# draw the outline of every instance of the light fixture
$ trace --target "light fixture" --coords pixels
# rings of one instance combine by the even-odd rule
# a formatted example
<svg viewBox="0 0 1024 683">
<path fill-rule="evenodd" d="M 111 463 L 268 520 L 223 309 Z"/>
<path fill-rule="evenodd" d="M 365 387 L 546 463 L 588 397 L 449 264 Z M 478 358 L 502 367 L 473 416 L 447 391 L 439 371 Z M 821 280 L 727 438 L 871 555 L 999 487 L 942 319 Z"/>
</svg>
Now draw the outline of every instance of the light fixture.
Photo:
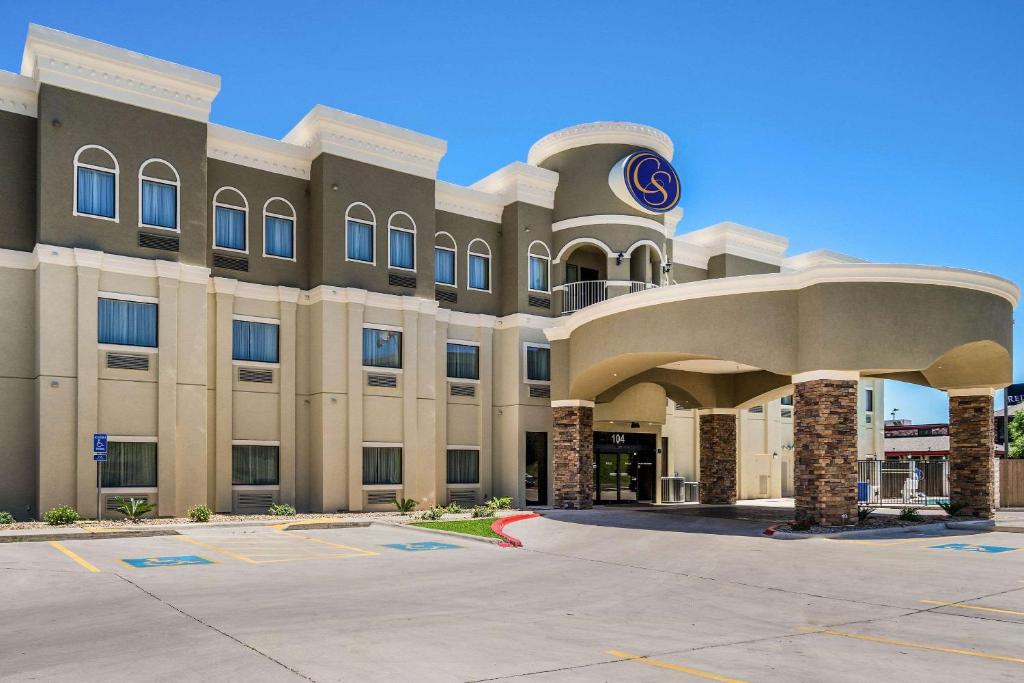
<svg viewBox="0 0 1024 683">
<path fill-rule="evenodd" d="M 640 423 L 638 422 L 631 422 L 630 424 L 630 428 L 636 429 L 640 428 Z"/>
<path fill-rule="evenodd" d="M 332 191 L 338 191 L 339 189 L 339 185 L 336 183 L 331 186 Z"/>
<path fill-rule="evenodd" d="M 623 252 L 619 252 L 617 256 L 616 257 L 616 265 L 621 265 L 623 260 L 625 256 Z"/>
</svg>

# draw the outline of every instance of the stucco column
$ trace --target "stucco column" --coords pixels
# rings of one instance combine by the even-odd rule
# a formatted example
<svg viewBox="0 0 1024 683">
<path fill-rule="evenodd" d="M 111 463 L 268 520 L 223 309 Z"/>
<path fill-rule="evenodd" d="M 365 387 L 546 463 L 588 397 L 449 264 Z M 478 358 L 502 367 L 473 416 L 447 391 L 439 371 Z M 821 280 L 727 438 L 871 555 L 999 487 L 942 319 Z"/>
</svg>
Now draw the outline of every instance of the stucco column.
<svg viewBox="0 0 1024 683">
<path fill-rule="evenodd" d="M 992 519 L 997 504 L 996 477 L 995 470 L 998 466 L 994 451 L 993 400 L 994 390 L 986 388 L 949 390 L 950 467 L 949 471 L 950 503 L 966 503 L 962 514 Z"/>
<path fill-rule="evenodd" d="M 157 431 L 158 443 L 157 466 L 158 492 L 158 516 L 172 516 L 176 513 L 177 499 L 178 435 L 177 422 L 178 374 L 178 315 L 179 281 L 171 276 L 176 275 L 178 264 L 165 266 L 158 260 L 158 290 L 159 294 L 158 321 L 159 352 L 158 357 L 158 414 Z"/>
<path fill-rule="evenodd" d="M 98 429 L 98 296 L 99 272 L 102 256 L 101 252 L 79 249 L 74 250 L 77 275 L 77 451 L 75 456 L 77 489 L 75 501 L 61 501 L 61 504 L 72 504 L 84 517 L 97 517 L 96 503 L 97 469 L 92 452 L 92 436 Z M 41 430 L 46 431 L 46 423 L 41 423 Z"/>
<path fill-rule="evenodd" d="M 592 507 L 594 479 L 593 458 L 593 402 L 577 400 L 554 400 L 552 404 L 553 430 L 553 504 L 555 508 L 588 509 Z"/>
<path fill-rule="evenodd" d="M 479 469 L 481 492 L 484 496 L 497 496 L 493 483 L 493 471 L 494 455 L 492 447 L 493 433 L 492 427 L 493 417 L 492 410 L 494 389 L 493 384 L 493 327 L 480 327 L 479 332 L 479 374 L 480 378 L 479 389 L 478 433 L 479 437 Z"/>
<path fill-rule="evenodd" d="M 858 441 L 857 424 L 857 373 L 844 371 L 816 371 L 794 375 L 794 489 L 797 521 L 833 525 L 855 524 L 857 520 L 857 498 L 856 494 Z"/>
<path fill-rule="evenodd" d="M 365 304 L 352 301 L 347 306 L 348 349 L 347 354 L 347 447 L 345 451 L 348 463 L 347 509 L 351 511 L 361 511 L 363 507 L 362 468 L 363 429 L 364 421 L 363 411 L 364 375 L 362 361 L 362 328 L 364 320 Z M 331 454 L 325 453 L 325 459 Z"/>
<path fill-rule="evenodd" d="M 233 431 L 233 317 L 234 295 L 238 280 L 216 277 L 214 283 L 216 304 L 215 317 L 215 399 L 214 440 L 215 446 L 210 483 L 215 512 L 230 512 L 232 508 L 232 453 Z"/>
<path fill-rule="evenodd" d="M 299 293 L 299 289 L 279 286 L 279 352 L 280 368 L 279 385 L 280 389 L 279 402 L 280 419 L 279 450 L 279 492 L 281 501 L 296 504 L 296 362 L 296 310 Z"/>
<path fill-rule="evenodd" d="M 738 444 L 737 431 L 738 411 L 734 409 L 699 410 L 700 480 L 700 502 L 708 504 L 735 504 L 737 499 L 737 480 Z"/>
</svg>

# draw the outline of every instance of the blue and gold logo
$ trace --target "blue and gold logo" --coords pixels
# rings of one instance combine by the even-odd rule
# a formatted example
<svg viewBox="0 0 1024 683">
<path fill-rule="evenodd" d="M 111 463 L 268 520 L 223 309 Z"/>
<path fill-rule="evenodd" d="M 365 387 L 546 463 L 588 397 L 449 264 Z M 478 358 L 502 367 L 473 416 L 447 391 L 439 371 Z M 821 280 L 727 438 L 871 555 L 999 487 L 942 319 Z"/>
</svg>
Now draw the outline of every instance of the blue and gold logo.
<svg viewBox="0 0 1024 683">
<path fill-rule="evenodd" d="M 648 150 L 641 150 L 630 154 L 615 165 L 612 170 L 609 179 L 612 189 L 619 198 L 635 205 L 642 210 L 652 213 L 667 213 L 676 207 L 680 199 L 681 191 L 679 177 L 669 161 L 655 152 Z"/>
</svg>

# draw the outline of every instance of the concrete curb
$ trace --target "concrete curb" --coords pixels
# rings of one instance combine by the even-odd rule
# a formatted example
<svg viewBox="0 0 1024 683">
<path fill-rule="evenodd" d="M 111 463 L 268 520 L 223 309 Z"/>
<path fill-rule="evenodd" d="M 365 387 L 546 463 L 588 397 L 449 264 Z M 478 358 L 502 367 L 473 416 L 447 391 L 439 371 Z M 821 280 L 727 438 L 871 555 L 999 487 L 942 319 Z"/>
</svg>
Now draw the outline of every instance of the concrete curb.
<svg viewBox="0 0 1024 683">
<path fill-rule="evenodd" d="M 291 531 L 352 528 L 365 528 L 371 525 L 372 521 L 328 521 L 324 522 L 308 521 L 298 521 L 270 526 L 273 528 L 282 531 Z"/>
<path fill-rule="evenodd" d="M 494 539 L 451 531 L 415 526 L 410 523 L 404 524 L 391 522 L 375 521 L 371 524 L 418 531 L 433 534 L 438 534 L 455 538 L 470 540 L 494 545 L 498 545 L 506 541 L 503 539 Z"/>
<path fill-rule="evenodd" d="M 106 530 L 99 532 L 93 532 L 82 530 L 77 532 L 18 534 L 12 534 L 0 535 L 0 543 L 39 542 L 78 540 L 100 540 L 116 538 L 135 538 L 180 535 L 175 528 L 155 528 L 153 529 L 129 529 L 122 531 L 118 529 Z"/>
<path fill-rule="evenodd" d="M 772 530 L 771 534 L 764 534 L 771 538 L 781 540 L 797 540 L 813 538 L 840 539 L 873 538 L 885 539 L 908 535 L 942 531 L 946 529 L 983 532 L 992 530 L 995 526 L 994 520 L 967 520 L 958 522 L 939 522 L 920 524 L 911 526 L 873 529 L 854 530 L 827 534 L 814 534 L 783 531 L 774 531 L 774 527 L 770 527 L 766 531 Z"/>
<path fill-rule="evenodd" d="M 529 519 L 537 518 L 542 516 L 536 513 L 531 512 L 521 514 L 504 516 L 495 520 L 491 526 L 491 530 L 505 539 L 505 543 L 499 545 L 502 547 L 523 547 L 521 540 L 504 532 L 504 527 L 510 524 Z"/>
</svg>

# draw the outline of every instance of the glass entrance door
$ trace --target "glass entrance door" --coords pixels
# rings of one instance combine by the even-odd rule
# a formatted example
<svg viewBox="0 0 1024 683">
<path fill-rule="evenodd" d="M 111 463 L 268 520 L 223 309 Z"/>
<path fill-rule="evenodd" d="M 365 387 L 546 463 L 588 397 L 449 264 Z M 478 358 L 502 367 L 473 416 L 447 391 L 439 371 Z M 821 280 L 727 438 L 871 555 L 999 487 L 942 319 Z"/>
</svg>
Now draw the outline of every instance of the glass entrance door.
<svg viewBox="0 0 1024 683">
<path fill-rule="evenodd" d="M 527 505 L 547 505 L 547 432 L 527 432 L 525 450 L 525 501 Z"/>
<path fill-rule="evenodd" d="M 594 475 L 595 479 L 594 498 L 597 503 L 618 503 L 653 502 L 655 495 L 655 450 L 656 436 L 651 434 L 595 432 Z"/>
</svg>

